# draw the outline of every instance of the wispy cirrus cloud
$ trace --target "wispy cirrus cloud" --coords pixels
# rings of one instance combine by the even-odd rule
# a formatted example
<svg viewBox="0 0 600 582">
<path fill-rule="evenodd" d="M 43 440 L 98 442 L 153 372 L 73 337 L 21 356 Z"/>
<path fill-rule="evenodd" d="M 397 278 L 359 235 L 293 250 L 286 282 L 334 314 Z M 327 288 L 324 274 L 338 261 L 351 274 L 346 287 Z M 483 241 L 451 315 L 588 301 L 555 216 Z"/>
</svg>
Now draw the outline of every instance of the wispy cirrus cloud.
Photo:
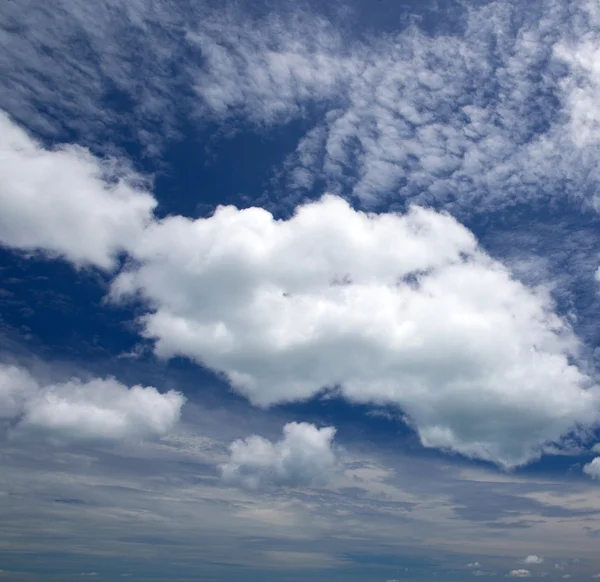
<svg viewBox="0 0 600 582">
<path fill-rule="evenodd" d="M 205 109 L 217 118 L 241 118 L 259 124 L 281 123 L 304 113 L 310 104 L 320 106 L 314 125 L 287 162 L 287 187 L 308 194 L 316 180 L 324 181 L 332 191 L 359 198 L 362 204 L 371 205 L 416 201 L 449 209 L 460 214 L 487 211 L 526 202 L 572 197 L 596 204 L 590 185 L 599 183 L 593 159 L 597 156 L 594 101 L 593 33 L 596 14 L 589 3 L 573 9 L 567 2 L 548 0 L 528 5 L 526 13 L 521 3 L 489 3 L 482 7 L 468 7 L 462 32 L 429 35 L 415 26 L 377 38 L 343 39 L 336 27 L 315 17 L 308 28 L 305 19 L 288 19 L 286 28 L 275 18 L 259 21 L 242 31 L 236 19 L 224 18 L 192 37 L 206 55 L 203 68 L 197 75 L 196 89 Z"/>
<path fill-rule="evenodd" d="M 61 3 L 51 11 L 38 2 L 26 13 L 4 6 L 4 57 L 0 64 L 5 81 L 0 106 L 32 129 L 52 135 L 51 126 L 73 128 L 83 141 L 115 129 L 132 128 L 139 143 L 160 148 L 163 137 L 177 132 L 179 111 L 201 124 L 208 120 L 267 128 L 304 117 L 309 127 L 285 165 L 279 195 L 296 200 L 312 194 L 316 181 L 369 207 L 418 201 L 465 215 L 526 203 L 566 198 L 595 205 L 595 187 L 600 179 L 594 160 L 598 154 L 598 117 L 593 96 L 598 83 L 594 57 L 599 16 L 592 1 L 574 5 L 562 0 L 539 0 L 533 3 L 501 2 L 462 6 L 457 30 L 426 31 L 414 25 L 404 25 L 396 33 L 348 33 L 347 21 L 289 5 L 267 15 L 226 4 L 217 11 L 205 3 L 172 7 L 168 2 L 139 0 L 124 7 L 110 2 L 97 4 Z M 84 47 L 75 60 L 71 48 Z"/>
<path fill-rule="evenodd" d="M 184 23 L 191 25 L 202 6 L 196 12 L 188 10 L 181 2 L 175 10 L 169 2 L 137 0 L 124 4 L 110 0 L 92 4 L 82 1 L 60 1 L 50 6 L 41 1 L 33 0 L 24 11 L 13 3 L 5 3 L 0 10 L 0 72 L 0 106 L 30 129 L 52 140 L 67 141 L 74 135 L 78 142 L 105 150 L 119 149 L 114 140 L 115 135 L 125 136 L 141 145 L 147 154 L 155 155 L 161 150 L 165 140 L 177 133 L 177 117 L 185 106 L 185 100 L 173 98 L 178 93 L 184 93 L 192 81 L 184 82 L 185 70 L 178 65 L 188 57 Z"/>
</svg>

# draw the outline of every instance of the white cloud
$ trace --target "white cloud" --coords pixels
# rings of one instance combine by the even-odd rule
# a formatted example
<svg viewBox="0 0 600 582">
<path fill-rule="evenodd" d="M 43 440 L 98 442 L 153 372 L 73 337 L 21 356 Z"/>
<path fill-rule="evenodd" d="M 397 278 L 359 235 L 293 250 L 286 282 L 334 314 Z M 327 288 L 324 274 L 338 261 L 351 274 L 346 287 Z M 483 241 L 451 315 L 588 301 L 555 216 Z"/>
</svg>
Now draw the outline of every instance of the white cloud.
<svg viewBox="0 0 600 582">
<path fill-rule="evenodd" d="M 172 390 L 162 395 L 155 388 L 138 386 L 128 387 L 111 378 L 90 380 L 85 382 L 75 378 L 63 383 L 43 384 L 34 379 L 26 370 L 14 366 L 0 365 L 0 408 L 4 419 L 12 420 L 11 436 L 15 438 L 34 437 L 47 437 L 56 441 L 116 441 L 126 439 L 156 438 L 167 434 L 178 421 L 185 398 Z"/>
<path fill-rule="evenodd" d="M 135 176 L 129 174 L 114 161 L 96 158 L 83 148 L 70 145 L 49 151 L 35 141 L 0 111 L 0 238 L 0 244 L 28 251 L 43 251 L 51 255 L 64 257 L 77 265 L 91 264 L 107 269 L 113 265 L 115 253 L 131 245 L 152 217 L 152 211 L 156 203 L 151 195 L 135 188 L 131 183 Z"/>
<path fill-rule="evenodd" d="M 203 20 L 195 31 L 188 34 L 187 40 L 201 48 L 204 62 L 195 75 L 195 85 L 201 104 L 203 114 L 221 118 L 239 114 L 258 124 L 281 123 L 302 115 L 308 102 L 335 99 L 350 75 L 359 74 L 364 64 L 352 55 L 342 56 L 346 48 L 338 32 L 332 29 L 330 23 L 315 14 L 303 14 L 300 10 L 283 19 L 275 14 L 264 21 L 254 19 L 248 14 L 240 21 L 239 11 L 232 12 L 225 10 Z"/>
<path fill-rule="evenodd" d="M 290 486 L 301 486 L 325 482 L 335 466 L 337 460 L 331 445 L 335 434 L 335 428 L 329 427 L 319 429 L 312 424 L 292 422 L 285 425 L 283 429 L 284 436 L 282 440 L 274 443 L 257 435 L 253 435 L 243 440 L 237 440 L 231 444 L 229 462 L 220 465 L 223 481 L 251 489 L 256 489 L 265 485 Z"/>
<path fill-rule="evenodd" d="M 531 572 L 529 570 L 525 569 L 516 569 L 518 570 L 513 570 L 509 572 L 507 576 L 509 577 L 518 578 L 530 577 L 531 576 Z"/>
<path fill-rule="evenodd" d="M 583 472 L 595 479 L 600 479 L 600 457 L 595 457 L 590 463 L 583 465 Z"/>
<path fill-rule="evenodd" d="M 529 555 L 522 561 L 526 564 L 541 564 L 545 561 L 543 557 L 539 557 L 536 555 Z"/>
<path fill-rule="evenodd" d="M 78 265 L 89 263 L 109 269 L 118 250 L 126 250 L 141 264 L 117 278 L 113 294 L 141 292 L 155 310 L 143 319 L 145 335 L 156 340 L 156 352 L 166 357 L 179 353 L 227 375 L 234 387 L 260 405 L 309 398 L 325 387 L 338 387 L 349 400 L 396 406 L 403 410 L 426 446 L 445 448 L 510 466 L 535 458 L 549 441 L 557 441 L 572 428 L 597 421 L 597 390 L 576 366 L 578 343 L 542 291 L 532 291 L 512 280 L 508 272 L 477 249 L 472 235 L 452 219 L 423 209 L 371 220 L 332 198 L 304 208 L 292 221 L 278 222 L 262 210 L 221 209 L 211 219 L 194 221 L 179 216 L 153 222 L 154 198 L 133 188 L 121 173 L 78 147 L 44 150 L 3 115 L 0 140 L 6 160 L 0 165 L 0 240 L 12 247 L 63 256 Z M 204 68 L 194 79 L 205 110 L 218 117 L 243 115 L 255 124 L 279 123 L 304 112 L 304 104 L 317 100 L 329 110 L 301 142 L 290 166 L 294 185 L 313 185 L 315 177 L 326 176 L 332 185 L 356 193 L 365 203 L 401 189 L 401 196 L 454 208 L 489 208 L 551 191 L 541 186 L 561 177 L 576 190 L 578 175 L 593 183 L 596 165 L 558 138 L 582 117 L 570 96 L 584 83 L 558 83 L 553 67 L 566 62 L 569 74 L 595 75 L 587 36 L 579 45 L 569 45 L 555 27 L 568 16 L 566 3 L 554 2 L 529 20 L 509 16 L 499 2 L 470 11 L 463 35 L 429 37 L 412 28 L 376 41 L 346 43 L 326 22 L 299 15 L 290 27 L 273 16 L 262 29 L 242 27 L 231 15 L 205 18 L 186 39 L 202 48 Z M 144 2 L 137 2 L 128 16 L 142 19 Z M 6 407 L 19 407 L 19 396 L 6 392 Z M 505 32 L 512 17 L 518 24 L 515 38 Z M 492 37 L 497 48 L 493 64 L 488 53 Z M 118 79 L 127 88 L 127 71 L 119 70 Z M 571 126 L 560 124 L 566 110 Z M 95 32 L 86 19 L 86 34 Z"/>
<path fill-rule="evenodd" d="M 461 34 L 428 34 L 413 26 L 379 38 L 358 39 L 342 35 L 336 27 L 318 17 L 297 12 L 285 18 L 272 16 L 259 21 L 238 13 L 209 17 L 190 38 L 201 47 L 205 61 L 194 79 L 204 112 L 220 119 L 241 118 L 256 124 L 277 124 L 304 115 L 309 104 L 318 103 L 325 112 L 308 131 L 286 163 L 286 188 L 297 191 L 296 200 L 323 178 L 331 191 L 358 196 L 364 205 L 410 200 L 442 207 L 462 214 L 497 209 L 516 203 L 568 196 L 593 203 L 600 178 L 595 162 L 600 152 L 600 114 L 593 98 L 600 86 L 596 55 L 598 14 L 593 2 L 573 4 L 562 0 L 545 0 L 525 8 L 496 1 L 467 7 Z"/>
<path fill-rule="evenodd" d="M 44 130 L 52 124 L 78 128 L 83 140 L 100 127 L 128 125 L 141 142 L 173 134 L 178 111 L 200 107 L 199 118 L 240 119 L 259 125 L 279 124 L 304 115 L 315 102 L 321 112 L 288 165 L 288 185 L 301 191 L 314 185 L 316 178 L 326 178 L 331 190 L 355 194 L 365 203 L 376 201 L 417 200 L 468 213 L 530 200 L 571 195 L 581 198 L 584 190 L 593 198 L 600 175 L 596 165 L 600 116 L 593 100 L 598 88 L 597 29 L 600 17 L 593 1 L 546 0 L 522 5 L 497 1 L 470 4 L 454 33 L 425 34 L 413 26 L 390 34 L 360 38 L 333 24 L 317 14 L 287 7 L 262 19 L 223 5 L 213 12 L 204 3 L 178 4 L 163 1 L 133 0 L 123 6 L 110 2 L 59 1 L 52 11 L 38 0 L 26 14 L 11 3 L 3 5 L 2 21 L 11 23 L 2 38 L 5 57 L 0 59 L 0 105 L 33 128 Z M 131 105 L 128 115 L 105 106 L 107 85 Z M 89 60 L 70 52 L 73 34 L 88 46 Z M 40 101 L 49 115 L 38 115 Z M 27 39 L 19 30 L 36 30 Z M 63 98 L 56 99 L 57 85 Z"/>
<path fill-rule="evenodd" d="M 415 207 L 409 213 L 373 215 L 357 212 L 339 198 L 330 196 L 299 208 L 292 219 L 276 221 L 265 209 L 222 207 L 210 219 L 167 218 L 150 226 L 131 252 L 137 263 L 117 277 L 112 288 L 113 298 L 139 293 L 149 301 L 153 311 L 142 318 L 143 334 L 155 340 L 155 352 L 162 357 L 185 356 L 227 375 L 232 385 L 259 406 L 309 398 L 324 388 L 337 388 L 352 401 L 398 406 L 406 413 L 425 446 L 444 448 L 511 467 L 536 457 L 546 441 L 557 441 L 577 425 L 589 425 L 597 420 L 598 392 L 587 377 L 568 359 L 577 357 L 578 342 L 566 324 L 556 316 L 545 292 L 531 290 L 511 278 L 509 272 L 478 249 L 474 236 L 451 217 Z"/>
<path fill-rule="evenodd" d="M 479 562 L 475 561 L 477 562 L 468 563 L 467 566 L 469 568 L 479 568 L 481 566 Z"/>
</svg>

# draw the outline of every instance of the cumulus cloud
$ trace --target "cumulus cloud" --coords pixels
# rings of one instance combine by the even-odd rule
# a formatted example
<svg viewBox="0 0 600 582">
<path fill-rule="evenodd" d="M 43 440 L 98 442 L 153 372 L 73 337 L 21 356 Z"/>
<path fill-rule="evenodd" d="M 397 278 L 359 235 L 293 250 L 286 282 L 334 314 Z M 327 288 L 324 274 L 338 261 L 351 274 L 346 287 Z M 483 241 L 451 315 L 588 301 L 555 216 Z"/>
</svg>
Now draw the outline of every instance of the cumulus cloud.
<svg viewBox="0 0 600 582">
<path fill-rule="evenodd" d="M 543 557 L 539 557 L 536 555 L 529 555 L 522 561 L 526 564 L 541 564 L 545 561 Z"/>
<path fill-rule="evenodd" d="M 467 566 L 469 568 L 478 568 L 482 565 L 480 563 L 476 561 L 477 562 L 468 563 Z"/>
<path fill-rule="evenodd" d="M 73 145 L 48 150 L 33 139 L 0 110 L 0 244 L 28 251 L 42 251 L 53 256 L 62 256 L 77 265 L 91 264 L 107 269 L 113 265 L 115 253 L 131 245 L 151 218 L 156 202 L 151 195 L 135 187 L 135 176 L 121 168 L 115 160 L 102 160 L 91 155 L 87 150 Z"/>
<path fill-rule="evenodd" d="M 256 489 L 265 485 L 288 486 L 302 486 L 325 482 L 335 466 L 336 457 L 331 445 L 336 431 L 334 427 L 318 428 L 312 424 L 292 422 L 285 425 L 283 429 L 283 439 L 274 443 L 257 435 L 253 435 L 243 440 L 237 440 L 230 445 L 230 457 L 227 463 L 221 465 L 222 479 L 228 483 L 252 489 Z"/>
<path fill-rule="evenodd" d="M 598 391 L 576 366 L 578 343 L 568 326 L 554 314 L 551 302 L 542 290 L 531 290 L 514 280 L 506 269 L 479 249 L 473 235 L 450 216 L 415 207 L 407 213 L 373 215 L 356 211 L 340 198 L 325 196 L 321 201 L 301 206 L 290 220 L 276 220 L 265 209 L 220 207 L 211 218 L 195 220 L 174 216 L 152 224 L 131 252 L 136 262 L 113 281 L 112 299 L 139 293 L 153 309 L 141 319 L 144 336 L 155 340 L 155 351 L 160 357 L 185 356 L 226 375 L 233 386 L 259 406 L 310 398 L 326 388 L 339 390 L 349 400 L 400 407 L 425 446 L 444 448 L 511 467 L 536 458 L 545 442 L 558 440 L 577 425 L 592 425 L 598 418 Z"/>
<path fill-rule="evenodd" d="M 477 247 L 474 237 L 451 217 L 415 207 L 404 215 L 366 216 L 333 197 L 302 207 L 290 221 L 276 221 L 266 210 L 221 208 L 210 219 L 192 220 L 177 215 L 157 222 L 152 215 L 156 200 L 133 185 L 136 178 L 80 148 L 45 149 L 4 116 L 0 118 L 4 162 L 0 164 L 0 241 L 11 247 L 66 257 L 71 262 L 110 268 L 118 251 L 128 252 L 136 263 L 118 276 L 112 288 L 113 299 L 136 293 L 148 300 L 151 311 L 141 320 L 144 335 L 154 341 L 157 355 L 183 355 L 226 375 L 233 386 L 259 406 L 309 398 L 329 388 L 354 401 L 395 406 L 404 413 L 424 444 L 511 466 L 530 461 L 575 427 L 598 421 L 598 390 L 577 366 L 578 342 L 543 291 L 527 289 Z M 358 195 L 364 203 L 392 190 L 407 199 L 431 202 L 453 209 L 485 201 L 481 209 L 553 191 L 542 186 L 563 178 L 559 193 L 578 186 L 578 175 L 593 183 L 597 164 L 581 171 L 582 155 L 556 138 L 569 128 L 560 124 L 574 87 L 565 76 L 576 69 L 589 76 L 591 60 L 563 39 L 555 24 L 571 17 L 565 4 L 554 0 L 528 18 L 495 1 L 469 11 L 464 34 L 431 38 L 413 27 L 381 39 L 348 43 L 323 20 L 299 16 L 290 27 L 272 17 L 264 29 L 243 28 L 230 13 L 205 18 L 184 38 L 202 49 L 202 66 L 195 76 L 196 90 L 206 112 L 219 119 L 233 115 L 261 124 L 279 123 L 304 113 L 303 103 L 318 101 L 327 112 L 302 140 L 289 166 L 295 185 L 313 185 L 323 175 L 335 189 Z M 18 397 L 11 393 L 6 406 L 18 406 Z M 137 1 L 128 17 L 143 14 Z M 573 106 L 567 122 L 577 118 Z M 489 55 L 490 39 L 497 52 Z"/>
<path fill-rule="evenodd" d="M 508 577 L 517 578 L 531 577 L 531 573 L 529 570 L 525 569 L 516 569 L 518 570 L 513 570 L 508 573 L 507 575 Z"/>
<path fill-rule="evenodd" d="M 600 479 L 600 457 L 596 457 L 589 463 L 585 464 L 582 471 L 594 479 Z"/>
<path fill-rule="evenodd" d="M 405 214 L 371 215 L 355 211 L 341 199 L 331 196 L 299 208 L 294 218 L 278 222 L 264 209 L 221 208 L 209 219 L 192 220 L 177 215 L 158 221 L 151 217 L 155 199 L 120 180 L 107 185 L 104 167 L 97 159 L 79 149 L 45 150 L 3 116 L 6 157 L 0 194 L 5 211 L 0 219 L 0 236 L 5 243 L 25 250 L 42 249 L 80 264 L 87 262 L 109 268 L 118 249 L 127 251 L 136 262 L 116 278 L 112 287 L 112 298 L 138 293 L 149 301 L 153 311 L 142 318 L 144 336 L 155 340 L 156 354 L 167 357 L 180 354 L 227 375 L 232 385 L 258 405 L 306 399 L 325 389 L 337 389 L 352 401 L 397 406 L 415 428 L 425 446 L 447 449 L 512 467 L 538 456 L 548 441 L 557 441 L 574 426 L 596 422 L 597 394 L 589 379 L 573 364 L 579 345 L 570 330 L 554 313 L 545 293 L 530 290 L 512 279 L 506 269 L 479 250 L 472 234 L 449 216 L 415 207 Z M 67 177 L 55 189 L 45 190 L 55 171 Z M 6 399 L 14 409 L 20 396 L 9 394 Z"/>
<path fill-rule="evenodd" d="M 85 382 L 75 378 L 63 383 L 43 384 L 35 379 L 25 370 L 16 366 L 0 365 L 0 418 L 11 421 L 11 436 L 15 438 L 44 437 L 57 441 L 116 441 L 126 439 L 156 438 L 167 434 L 177 423 L 185 398 L 179 393 L 172 391 L 162 394 L 152 387 L 133 386 L 128 387 L 111 378 L 95 379 Z"/>
</svg>

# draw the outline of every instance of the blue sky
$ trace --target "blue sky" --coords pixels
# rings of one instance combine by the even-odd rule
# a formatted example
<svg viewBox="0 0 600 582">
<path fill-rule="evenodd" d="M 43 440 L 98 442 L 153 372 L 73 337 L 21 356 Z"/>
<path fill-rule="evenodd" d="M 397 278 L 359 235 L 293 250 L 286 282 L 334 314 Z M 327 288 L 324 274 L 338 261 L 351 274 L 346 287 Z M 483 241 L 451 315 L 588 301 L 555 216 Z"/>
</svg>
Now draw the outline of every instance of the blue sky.
<svg viewBox="0 0 600 582">
<path fill-rule="evenodd" d="M 599 357 L 600 177 L 600 10 L 595 2 L 554 0 L 390 2 L 216 2 L 33 0 L 0 6 L 0 580 L 191 580 L 454 581 L 478 578 L 536 578 L 586 580 L 598 577 L 600 409 Z"/>
</svg>

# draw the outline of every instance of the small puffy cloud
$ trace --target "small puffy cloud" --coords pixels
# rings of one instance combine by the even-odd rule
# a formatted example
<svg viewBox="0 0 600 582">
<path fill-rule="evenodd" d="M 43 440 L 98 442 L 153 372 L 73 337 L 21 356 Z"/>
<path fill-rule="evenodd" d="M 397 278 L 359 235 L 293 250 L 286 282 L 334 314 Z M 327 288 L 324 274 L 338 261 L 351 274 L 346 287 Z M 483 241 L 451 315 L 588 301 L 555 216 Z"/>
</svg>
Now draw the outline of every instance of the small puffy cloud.
<svg viewBox="0 0 600 582">
<path fill-rule="evenodd" d="M 252 489 L 256 489 L 265 485 L 288 486 L 304 486 L 324 482 L 335 466 L 337 460 L 331 444 L 336 431 L 334 427 L 318 428 L 311 424 L 291 422 L 285 425 L 283 430 L 284 436 L 282 440 L 274 443 L 257 435 L 253 435 L 243 440 L 237 440 L 231 444 L 229 461 L 220 466 L 224 482 Z"/>
<path fill-rule="evenodd" d="M 185 356 L 226 375 L 233 387 L 260 406 L 307 399 L 330 387 L 353 402 L 393 406 L 404 413 L 425 446 L 450 450 L 507 466 L 519 465 L 538 457 L 547 443 L 557 442 L 574 427 L 590 425 L 598 420 L 599 395 L 590 378 L 576 366 L 579 343 L 567 324 L 554 313 L 552 302 L 544 291 L 530 289 L 511 277 L 510 272 L 479 249 L 473 234 L 450 216 L 415 207 L 403 215 L 391 213 L 377 215 L 356 211 L 340 198 L 329 196 L 300 207 L 289 220 L 276 220 L 266 209 L 221 207 L 211 217 L 197 220 L 173 216 L 151 224 L 130 251 L 136 261 L 116 278 L 112 287 L 112 299 L 138 294 L 147 299 L 152 311 L 140 319 L 144 336 L 153 340 L 159 357 Z"/>
<path fill-rule="evenodd" d="M 0 244 L 27 251 L 42 251 L 52 256 L 64 257 L 77 265 L 91 264 L 103 268 L 111 268 L 115 254 L 131 245 L 151 218 L 156 202 L 152 196 L 136 188 L 132 183 L 135 178 L 113 161 L 98 159 L 81 147 L 69 146 L 48 150 L 35 141 L 9 118 L 4 112 L 0 111 L 0 233 Z"/>
<path fill-rule="evenodd" d="M 594 479 L 600 479 L 600 457 L 596 457 L 589 463 L 584 465 L 584 466 L 582 471 Z"/>
<path fill-rule="evenodd" d="M 480 567 L 480 563 L 476 561 L 475 562 L 469 563 L 465 566 L 468 568 L 476 568 Z"/>
<path fill-rule="evenodd" d="M 600 578 L 600 573 L 593 575 L 592 578 Z"/>
<path fill-rule="evenodd" d="M 26 370 L 13 366 L 0 365 L 0 404 L 1 418 L 12 421 L 11 437 L 18 438 L 45 437 L 58 442 L 81 441 L 116 441 L 131 438 L 137 439 L 156 438 L 167 434 L 178 421 L 185 398 L 174 390 L 161 395 L 154 387 L 134 386 L 130 388 L 111 378 L 90 380 L 86 382 L 76 379 L 54 384 L 42 384 L 33 378 Z"/>
<path fill-rule="evenodd" d="M 545 561 L 543 557 L 539 557 L 536 555 L 529 555 L 523 560 L 525 564 L 531 564 L 529 565 L 536 564 L 541 564 Z"/>
<path fill-rule="evenodd" d="M 529 577 L 531 576 L 531 572 L 529 570 L 525 569 L 518 569 L 510 571 L 507 575 L 508 577 L 515 578 L 522 578 Z"/>
<path fill-rule="evenodd" d="M 563 574 L 562 577 L 562 579 L 569 579 L 573 576 L 570 574 Z"/>
</svg>

